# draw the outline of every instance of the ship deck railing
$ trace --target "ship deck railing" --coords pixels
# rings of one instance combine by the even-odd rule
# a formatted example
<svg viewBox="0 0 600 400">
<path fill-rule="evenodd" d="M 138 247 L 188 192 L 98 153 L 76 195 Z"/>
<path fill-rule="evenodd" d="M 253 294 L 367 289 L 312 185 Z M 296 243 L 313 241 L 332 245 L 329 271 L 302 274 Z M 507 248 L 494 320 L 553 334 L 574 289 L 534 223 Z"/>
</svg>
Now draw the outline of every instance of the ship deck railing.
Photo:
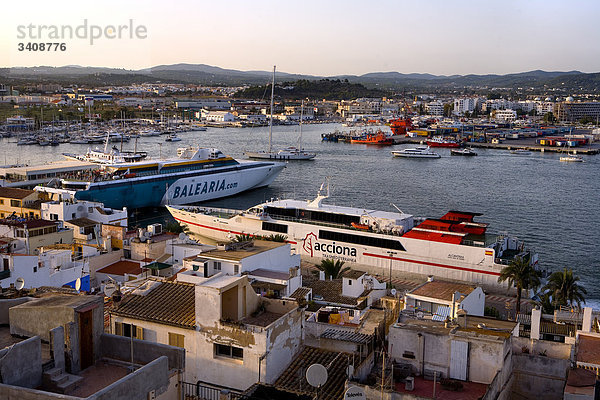
<svg viewBox="0 0 600 400">
<path fill-rule="evenodd" d="M 269 215 L 272 219 L 277 220 L 293 222 L 326 227 L 337 228 L 366 233 L 383 234 L 400 237 L 403 234 L 396 233 L 389 231 L 378 231 L 359 229 L 348 225 L 329 222 L 326 222 L 309 219 L 301 219 L 293 217 L 284 216 L 276 215 Z"/>
</svg>

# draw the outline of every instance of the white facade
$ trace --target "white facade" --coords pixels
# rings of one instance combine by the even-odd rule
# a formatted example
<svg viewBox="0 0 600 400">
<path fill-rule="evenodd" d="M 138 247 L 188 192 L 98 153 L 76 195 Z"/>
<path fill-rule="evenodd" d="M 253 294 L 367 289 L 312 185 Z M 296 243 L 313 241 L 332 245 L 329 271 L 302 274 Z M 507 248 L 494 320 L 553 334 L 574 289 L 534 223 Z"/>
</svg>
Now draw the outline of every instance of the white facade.
<svg viewBox="0 0 600 400">
<path fill-rule="evenodd" d="M 515 121 L 517 117 L 517 112 L 511 109 L 507 109 L 505 110 L 496 110 L 493 115 L 496 120 L 503 121 Z"/>
<path fill-rule="evenodd" d="M 425 109 L 427 114 L 431 115 L 442 116 L 444 111 L 444 106 L 442 102 L 438 101 L 432 101 L 432 102 L 425 104 Z"/>
<path fill-rule="evenodd" d="M 5 288 L 14 283 L 19 278 L 23 278 L 25 282 L 24 288 L 37 288 L 43 286 L 61 287 L 66 284 L 74 281 L 88 274 L 89 268 L 85 260 L 73 261 L 71 254 L 71 250 L 51 250 L 42 252 L 38 255 L 12 254 L 0 254 L 1 266 L 5 272 L 2 273 L 7 276 L 0 280 L 0 285 Z"/>
<path fill-rule="evenodd" d="M 415 294 L 411 291 L 405 295 L 404 305 L 405 309 L 419 311 L 424 311 L 434 313 L 437 311 L 437 306 L 449 306 L 451 311 L 450 318 L 456 318 L 459 310 L 463 310 L 469 315 L 480 316 L 484 316 L 485 300 L 485 294 L 480 286 L 468 294 L 456 292 L 454 297 L 454 301 L 444 298 L 440 298 L 434 295 L 426 296 Z"/>
<path fill-rule="evenodd" d="M 143 330 L 143 339 L 169 345 L 171 335 L 180 335 L 182 347 L 186 349 L 186 366 L 183 380 L 187 382 L 201 381 L 232 388 L 244 390 L 259 381 L 269 384 L 273 383 L 291 362 L 301 347 L 302 335 L 303 311 L 293 302 L 261 298 L 255 294 L 246 277 L 232 277 L 221 273 L 207 280 L 194 284 L 194 304 L 196 327 L 192 329 L 116 315 L 112 316 L 112 331 L 115 332 L 115 323 L 132 323 Z M 277 314 L 273 321 L 262 322 L 253 316 L 260 306 L 265 308 L 261 313 Z M 223 354 L 223 350 L 231 349 L 229 355 Z M 183 285 L 180 283 L 159 283 L 173 285 Z"/>
<path fill-rule="evenodd" d="M 36 187 L 37 191 L 44 192 L 50 195 L 53 200 L 41 204 L 41 218 L 47 220 L 63 222 L 78 218 L 87 218 L 102 224 L 127 226 L 128 212 L 126 206 L 121 210 L 106 208 L 102 203 L 87 201 L 76 201 L 73 196 L 75 192 L 58 189 L 54 189 L 42 187 Z"/>
<path fill-rule="evenodd" d="M 471 112 L 476 109 L 479 98 L 466 97 L 464 98 L 459 98 L 454 100 L 454 108 L 453 112 L 457 115 L 463 114 L 467 112 Z M 443 107 L 442 110 L 443 113 Z"/>
<path fill-rule="evenodd" d="M 210 111 L 202 110 L 202 116 L 206 121 L 213 122 L 231 122 L 235 121 L 235 117 L 232 113 L 224 111 Z"/>
</svg>

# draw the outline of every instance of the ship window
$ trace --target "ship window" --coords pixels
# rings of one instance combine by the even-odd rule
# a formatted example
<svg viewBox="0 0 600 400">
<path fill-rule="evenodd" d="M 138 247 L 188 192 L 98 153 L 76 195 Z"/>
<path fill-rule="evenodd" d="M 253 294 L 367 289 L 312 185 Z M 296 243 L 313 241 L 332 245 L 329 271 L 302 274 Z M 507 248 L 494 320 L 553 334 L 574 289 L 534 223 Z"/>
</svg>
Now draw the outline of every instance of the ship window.
<svg viewBox="0 0 600 400">
<path fill-rule="evenodd" d="M 265 230 L 275 232 L 283 233 L 287 233 L 288 231 L 288 226 L 286 225 L 274 223 L 263 221 L 262 225 L 262 229 Z"/>
<path fill-rule="evenodd" d="M 374 247 L 394 249 L 402 251 L 406 251 L 402 244 L 398 240 L 394 240 L 369 236 L 365 236 L 324 230 L 319 230 L 319 239 L 330 240 L 332 241 L 349 243 Z"/>
</svg>

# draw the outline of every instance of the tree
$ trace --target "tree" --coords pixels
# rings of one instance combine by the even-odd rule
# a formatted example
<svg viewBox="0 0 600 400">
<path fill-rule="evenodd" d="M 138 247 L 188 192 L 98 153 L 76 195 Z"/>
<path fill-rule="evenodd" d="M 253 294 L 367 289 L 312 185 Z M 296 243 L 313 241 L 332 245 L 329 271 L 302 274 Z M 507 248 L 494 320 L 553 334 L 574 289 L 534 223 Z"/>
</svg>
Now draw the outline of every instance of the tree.
<svg viewBox="0 0 600 400">
<path fill-rule="evenodd" d="M 343 268 L 344 261 L 329 259 L 325 259 L 320 262 L 322 263 L 315 265 L 320 271 L 324 271 L 326 279 L 331 277 L 332 279 L 336 279 L 341 278 L 344 273 L 351 269 L 348 267 Z"/>
<path fill-rule="evenodd" d="M 516 314 L 520 312 L 522 289 L 528 290 L 537 288 L 540 284 L 540 274 L 531 264 L 529 257 L 524 257 L 516 256 L 510 263 L 510 264 L 502 269 L 498 278 L 498 282 L 503 282 L 507 281 L 509 287 L 516 286 L 517 290 L 517 295 Z"/>
<path fill-rule="evenodd" d="M 548 123 L 552 123 L 555 122 L 555 118 L 553 113 L 551 112 L 547 112 L 544 116 L 543 118 L 544 122 Z"/>
<path fill-rule="evenodd" d="M 581 279 L 574 275 L 572 269 L 563 268 L 565 270 L 552 273 L 545 288 L 552 297 L 552 304 L 556 307 L 563 305 L 568 305 L 572 306 L 575 302 L 580 309 L 581 303 L 585 303 L 584 297 L 587 293 L 586 289 L 577 282 Z"/>
<path fill-rule="evenodd" d="M 444 104 L 444 116 L 450 117 L 454 108 L 454 104 L 452 103 L 446 103 L 448 104 Z"/>
</svg>

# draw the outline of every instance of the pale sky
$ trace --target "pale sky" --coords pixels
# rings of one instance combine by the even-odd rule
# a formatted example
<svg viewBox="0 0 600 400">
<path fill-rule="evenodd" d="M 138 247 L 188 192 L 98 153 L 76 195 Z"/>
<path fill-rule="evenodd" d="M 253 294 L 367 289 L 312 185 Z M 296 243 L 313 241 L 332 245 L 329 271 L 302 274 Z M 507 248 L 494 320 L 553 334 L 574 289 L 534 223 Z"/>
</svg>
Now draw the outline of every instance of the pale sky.
<svg viewBox="0 0 600 400">
<path fill-rule="evenodd" d="M 537 69 L 552 71 L 579 70 L 585 72 L 600 72 L 600 55 L 598 44 L 600 37 L 600 1 L 564 0 L 455 1 L 449 0 L 417 1 L 358 1 L 352 0 L 256 1 L 229 0 L 215 1 L 156 1 L 46 1 L 6 1 L 2 6 L 3 22 L 0 27 L 0 66 L 74 65 L 114 67 L 136 69 L 162 64 L 199 63 L 240 70 L 269 70 L 275 64 L 279 71 L 326 76 L 386 71 L 430 73 L 447 75 L 458 74 L 514 73 Z M 67 51 L 18 51 L 18 43 L 42 42 L 28 37 L 18 38 L 18 25 L 52 26 L 71 25 L 74 29 L 85 21 L 102 29 L 108 26 L 129 25 L 131 18 L 134 28 L 143 24 L 147 31 L 146 39 L 99 39 L 91 46 L 88 39 L 50 39 L 46 36 L 44 42 L 65 42 Z"/>
</svg>

